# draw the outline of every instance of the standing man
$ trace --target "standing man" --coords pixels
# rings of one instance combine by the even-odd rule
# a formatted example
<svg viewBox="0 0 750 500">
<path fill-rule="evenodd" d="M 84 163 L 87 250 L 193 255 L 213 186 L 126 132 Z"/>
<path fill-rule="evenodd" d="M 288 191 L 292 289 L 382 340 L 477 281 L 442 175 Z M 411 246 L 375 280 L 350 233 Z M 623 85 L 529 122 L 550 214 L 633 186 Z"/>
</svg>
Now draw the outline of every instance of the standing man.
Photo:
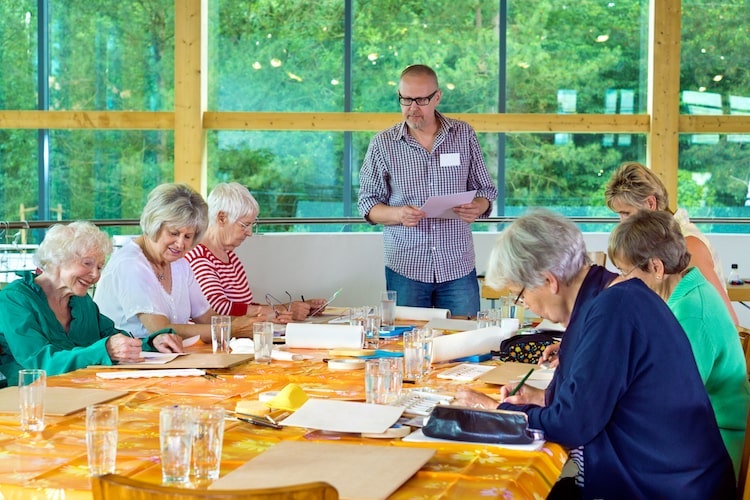
<svg viewBox="0 0 750 500">
<path fill-rule="evenodd" d="M 398 97 L 404 121 L 376 135 L 371 141 L 360 173 L 359 212 L 370 224 L 383 224 L 386 288 L 396 290 L 399 305 L 446 308 L 455 316 L 475 316 L 480 306 L 471 224 L 478 218 L 489 216 L 497 191 L 487 171 L 475 132 L 467 123 L 445 117 L 436 110 L 442 96 L 436 73 L 426 65 L 412 65 L 403 70 L 400 79 Z M 456 219 L 428 218 L 420 208 L 430 196 L 453 194 L 477 190 L 474 201 L 453 208 Z"/>
</svg>

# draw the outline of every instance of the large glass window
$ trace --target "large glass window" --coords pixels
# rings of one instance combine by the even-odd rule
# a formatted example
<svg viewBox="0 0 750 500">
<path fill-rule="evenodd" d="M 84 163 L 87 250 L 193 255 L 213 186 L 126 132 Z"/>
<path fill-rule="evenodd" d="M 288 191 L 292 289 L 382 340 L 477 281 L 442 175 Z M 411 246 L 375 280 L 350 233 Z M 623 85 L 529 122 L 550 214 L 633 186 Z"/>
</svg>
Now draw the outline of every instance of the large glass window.
<svg viewBox="0 0 750 500">
<path fill-rule="evenodd" d="M 501 191 L 493 214 L 513 216 L 531 205 L 544 205 L 574 216 L 609 216 L 601 191 L 613 169 L 626 160 L 646 161 L 647 130 L 580 133 L 564 131 L 498 133 L 489 123 L 515 113 L 533 118 L 536 131 L 546 115 L 630 115 L 647 113 L 649 0 L 559 2 L 555 0 L 477 0 L 471 3 L 446 0 L 322 0 L 312 3 L 300 0 L 206 0 L 208 9 L 207 98 L 217 130 L 207 130 L 208 190 L 218 181 L 233 180 L 246 184 L 260 199 L 263 218 L 357 217 L 358 173 L 373 130 L 224 130 L 220 123 L 224 112 L 321 113 L 392 113 L 396 122 L 400 109 L 395 97 L 400 70 L 411 63 L 424 63 L 436 68 L 444 95 L 439 109 L 449 115 L 461 113 L 476 126 L 487 164 Z M 140 115 L 174 111 L 175 29 L 187 23 L 174 14 L 183 4 L 174 0 L 13 1 L 0 2 L 0 110 L 127 111 Z M 117 114 L 117 130 L 89 130 L 86 114 L 81 114 L 81 129 L 49 119 L 49 129 L 0 128 L 0 219 L 15 221 L 23 209 L 27 218 L 136 218 L 150 187 L 174 178 L 174 133 L 132 129 L 126 114 Z M 682 0 L 681 113 L 688 115 L 750 115 L 750 78 L 744 64 L 750 45 L 746 24 L 747 0 L 723 0 L 711 3 Z M 717 125 L 681 134 L 678 203 L 697 217 L 745 217 L 750 190 L 750 164 L 745 161 L 750 135 L 725 133 Z M 297 225 L 295 231 L 314 227 Z"/>
<path fill-rule="evenodd" d="M 720 2 L 701 2 L 693 0 L 682 0 L 681 75 L 681 112 L 690 115 L 750 115 L 750 75 L 747 68 L 747 55 L 750 51 L 750 39 L 747 26 L 748 2 L 740 0 L 724 0 Z M 750 134 L 702 134 L 681 134 L 680 141 L 678 203 L 689 210 L 691 217 L 750 217 Z M 732 230 L 732 226 L 714 225 L 712 231 Z"/>
</svg>

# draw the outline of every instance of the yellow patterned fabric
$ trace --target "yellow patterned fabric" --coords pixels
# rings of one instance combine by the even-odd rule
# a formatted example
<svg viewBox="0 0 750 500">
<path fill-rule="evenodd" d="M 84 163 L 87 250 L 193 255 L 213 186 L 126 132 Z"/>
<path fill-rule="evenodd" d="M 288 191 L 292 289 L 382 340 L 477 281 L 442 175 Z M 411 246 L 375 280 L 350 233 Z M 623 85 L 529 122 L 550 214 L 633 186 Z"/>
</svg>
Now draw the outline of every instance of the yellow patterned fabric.
<svg viewBox="0 0 750 500">
<path fill-rule="evenodd" d="M 250 363 L 214 372 L 218 377 L 199 377 L 143 378 L 106 380 L 96 377 L 97 368 L 88 368 L 48 379 L 48 386 L 83 387 L 128 391 L 128 395 L 114 401 L 119 407 L 119 431 L 116 473 L 159 484 L 161 477 L 158 415 L 162 407 L 175 404 L 196 405 L 220 405 L 231 413 L 240 399 L 257 399 L 261 393 L 281 390 L 290 383 L 297 384 L 308 396 L 364 401 L 363 370 L 330 371 L 323 359 L 329 353 L 317 352 L 312 359 L 301 361 L 273 361 L 270 365 Z M 332 434 L 292 427 L 279 430 L 257 426 L 233 420 L 226 420 L 221 472 L 223 476 L 282 440 L 319 440 L 329 442 L 355 442 L 387 446 L 424 446 L 438 449 L 436 455 L 390 497 L 396 499 L 440 499 L 494 497 L 510 499 L 544 499 L 560 472 L 567 455 L 561 446 L 548 442 L 539 452 L 518 451 L 478 444 L 454 443 L 443 444 L 411 443 L 394 440 L 361 438 L 357 435 Z M 46 417 L 46 430 L 37 435 L 21 433 L 17 414 L 0 414 L 0 498 L 7 500 L 38 498 L 91 499 L 85 440 L 85 410 L 63 417 Z M 441 392 L 452 393 L 465 383 L 437 378 L 436 369 L 423 384 L 406 387 L 428 386 Z M 497 394 L 498 387 L 474 382 L 476 389 Z"/>
</svg>

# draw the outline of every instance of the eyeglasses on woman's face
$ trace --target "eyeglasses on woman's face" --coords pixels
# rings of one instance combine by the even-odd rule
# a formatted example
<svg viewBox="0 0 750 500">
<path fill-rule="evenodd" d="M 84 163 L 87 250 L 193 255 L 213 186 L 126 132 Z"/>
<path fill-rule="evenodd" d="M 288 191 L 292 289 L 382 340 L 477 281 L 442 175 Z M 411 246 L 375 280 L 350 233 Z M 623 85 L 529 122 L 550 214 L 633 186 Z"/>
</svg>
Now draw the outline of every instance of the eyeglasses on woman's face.
<svg viewBox="0 0 750 500">
<path fill-rule="evenodd" d="M 237 219 L 237 223 L 241 228 L 246 235 L 251 236 L 255 233 L 257 232 L 258 224 L 257 222 L 253 222 L 249 224 L 243 223 L 242 221 L 238 220 Z"/>
<path fill-rule="evenodd" d="M 618 268 L 620 272 L 620 276 L 621 278 L 625 278 L 627 277 L 637 269 L 641 269 L 643 266 L 649 262 L 650 258 L 649 258 L 636 265 L 633 266 L 629 271 L 625 272 Z"/>
</svg>

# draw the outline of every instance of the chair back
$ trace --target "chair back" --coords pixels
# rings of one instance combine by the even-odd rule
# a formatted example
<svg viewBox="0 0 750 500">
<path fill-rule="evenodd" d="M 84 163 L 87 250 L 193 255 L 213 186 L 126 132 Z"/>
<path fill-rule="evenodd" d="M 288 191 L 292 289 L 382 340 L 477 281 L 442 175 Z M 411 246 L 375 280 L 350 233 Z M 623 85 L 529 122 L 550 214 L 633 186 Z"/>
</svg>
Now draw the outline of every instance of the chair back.
<svg viewBox="0 0 750 500">
<path fill-rule="evenodd" d="M 206 490 L 182 488 L 152 484 L 115 474 L 108 474 L 97 477 L 92 477 L 92 492 L 94 500 L 195 500 L 199 499 L 216 500 L 335 500 L 339 498 L 338 491 L 331 485 L 325 482 L 314 482 L 290 486 L 240 490 Z"/>
<path fill-rule="evenodd" d="M 607 266 L 606 265 L 607 257 L 607 253 L 603 251 L 591 251 L 586 253 L 589 258 L 593 263 L 603 267 Z"/>
<path fill-rule="evenodd" d="M 741 326 L 737 326 L 738 333 L 745 358 L 749 379 L 750 377 L 750 329 Z"/>
</svg>

